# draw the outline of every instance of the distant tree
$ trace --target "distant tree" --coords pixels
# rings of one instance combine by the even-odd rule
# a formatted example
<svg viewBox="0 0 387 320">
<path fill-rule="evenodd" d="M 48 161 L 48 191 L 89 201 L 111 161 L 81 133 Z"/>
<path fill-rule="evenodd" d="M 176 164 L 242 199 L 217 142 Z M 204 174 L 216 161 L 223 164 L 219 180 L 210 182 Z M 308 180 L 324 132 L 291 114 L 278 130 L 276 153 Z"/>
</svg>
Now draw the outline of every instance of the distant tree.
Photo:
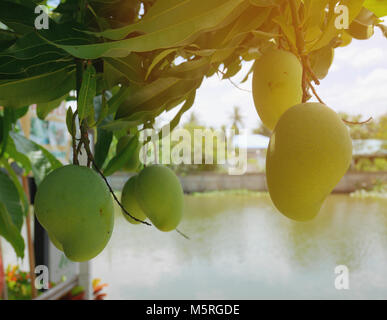
<svg viewBox="0 0 387 320">
<path fill-rule="evenodd" d="M 259 134 L 267 137 L 270 137 L 272 132 L 262 123 L 257 127 L 257 128 L 253 130 L 254 135 L 255 134 Z"/>
<path fill-rule="evenodd" d="M 234 106 L 233 111 L 230 117 L 230 118 L 232 122 L 232 129 L 234 129 L 236 134 L 239 134 L 241 126 L 242 128 L 243 126 L 243 115 L 241 114 L 240 107 L 238 106 Z"/>
<path fill-rule="evenodd" d="M 195 112 L 191 112 L 189 117 L 186 123 L 188 124 L 195 125 L 199 125 L 200 120 L 199 119 L 199 118 Z"/>
</svg>

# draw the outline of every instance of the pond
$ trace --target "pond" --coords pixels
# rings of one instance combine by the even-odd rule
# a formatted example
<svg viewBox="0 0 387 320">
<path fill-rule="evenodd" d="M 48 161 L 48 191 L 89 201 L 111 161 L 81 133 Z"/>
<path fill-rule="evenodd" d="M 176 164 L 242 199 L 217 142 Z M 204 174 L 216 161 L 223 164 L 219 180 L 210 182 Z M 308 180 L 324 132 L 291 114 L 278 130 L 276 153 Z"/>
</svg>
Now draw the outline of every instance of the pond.
<svg viewBox="0 0 387 320">
<path fill-rule="evenodd" d="M 350 298 L 387 299 L 387 199 L 358 199 L 343 195 L 333 195 L 328 198 L 320 214 L 314 221 L 306 223 L 293 222 L 279 214 L 273 206 L 267 194 L 247 194 L 235 194 L 189 195 L 185 197 L 186 205 L 185 217 L 178 229 L 190 236 L 188 241 L 176 232 L 162 233 L 153 228 L 130 224 L 118 213 L 112 239 L 103 253 L 93 260 L 93 275 L 110 285 L 105 289 L 110 299 L 301 299 L 346 299 Z M 349 290 L 336 290 L 335 285 L 335 268 L 340 264 L 349 268 Z"/>
</svg>

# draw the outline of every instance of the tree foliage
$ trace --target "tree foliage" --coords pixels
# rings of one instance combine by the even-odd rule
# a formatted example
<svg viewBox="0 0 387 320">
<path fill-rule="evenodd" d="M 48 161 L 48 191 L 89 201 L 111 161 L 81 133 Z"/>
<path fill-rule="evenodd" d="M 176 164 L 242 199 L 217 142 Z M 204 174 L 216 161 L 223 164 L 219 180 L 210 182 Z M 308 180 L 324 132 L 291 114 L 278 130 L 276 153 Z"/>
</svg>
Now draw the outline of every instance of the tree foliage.
<svg viewBox="0 0 387 320">
<path fill-rule="evenodd" d="M 243 62 L 258 59 L 265 48 L 275 46 L 295 53 L 310 71 L 311 79 L 305 79 L 305 91 L 312 89 L 312 80 L 316 84 L 327 75 L 333 59 L 334 50 L 339 47 L 349 45 L 352 39 L 366 39 L 372 36 L 374 28 L 380 28 L 387 36 L 387 29 L 380 18 L 387 14 L 385 1 L 373 0 L 148 0 L 62 0 L 59 5 L 50 9 L 48 29 L 37 30 L 34 25 L 37 15 L 34 10 L 37 5 L 51 5 L 51 1 L 27 0 L 1 0 L 0 6 L 0 104 L 3 108 L 0 114 L 0 153 L 3 165 L 11 176 L 9 165 L 12 161 L 17 162 L 27 175 L 31 170 L 38 182 L 51 170 L 61 164 L 40 146 L 30 141 L 15 131 L 15 124 L 31 104 L 37 104 L 38 114 L 42 119 L 63 100 L 71 99 L 70 92 L 77 92 L 78 108 L 75 113 L 69 110 L 66 123 L 74 140 L 77 115 L 84 132 L 91 129 L 96 131 L 95 162 L 103 168 L 113 136 L 117 138 L 129 132 L 133 133 L 153 125 L 157 116 L 174 108 L 181 108 L 172 122 L 173 128 L 177 125 L 183 113 L 190 109 L 194 102 L 196 92 L 205 78 L 219 73 L 222 79 L 230 79 L 241 70 Z M 337 19 L 341 16 L 337 9 L 340 4 L 348 8 L 349 29 L 337 29 Z M 25 209 L 25 197 L 16 179 L 11 179 L 19 192 L 19 200 Z M 1 211 L 3 218 L 10 210 L 2 201 Z M 288 4 L 293 4 L 300 21 L 295 25 L 293 8 Z M 84 140 L 83 145 L 88 148 L 89 140 Z M 117 154 L 116 163 L 123 163 Z M 242 81 L 247 81 L 250 71 Z M 9 212 L 13 219 L 16 214 Z"/>
</svg>

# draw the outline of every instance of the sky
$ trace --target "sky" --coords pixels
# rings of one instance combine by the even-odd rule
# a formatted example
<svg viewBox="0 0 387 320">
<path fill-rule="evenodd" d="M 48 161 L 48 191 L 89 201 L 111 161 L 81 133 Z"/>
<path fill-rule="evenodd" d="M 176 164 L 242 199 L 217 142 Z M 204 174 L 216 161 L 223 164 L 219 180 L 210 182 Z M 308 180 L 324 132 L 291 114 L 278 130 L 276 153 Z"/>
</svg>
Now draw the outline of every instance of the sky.
<svg viewBox="0 0 387 320">
<path fill-rule="evenodd" d="M 387 112 L 387 40 L 378 28 L 375 34 L 370 40 L 354 40 L 348 47 L 335 49 L 335 56 L 333 64 L 328 75 L 317 88 L 318 94 L 327 105 L 338 112 L 345 112 L 351 114 L 361 114 L 365 120 L 371 117 L 376 117 Z M 231 116 L 234 106 L 240 106 L 245 129 L 253 129 L 258 127 L 260 121 L 255 109 L 251 93 L 237 89 L 227 80 L 220 80 L 216 75 L 205 80 L 198 91 L 195 103 L 191 110 L 182 117 L 181 123 L 186 122 L 192 111 L 199 118 L 200 122 L 208 126 L 219 128 L 223 125 L 231 126 Z M 240 87 L 247 90 L 251 90 L 251 76 L 246 83 L 238 85 L 250 69 L 251 63 L 245 63 L 241 71 L 232 80 Z M 160 120 L 169 120 L 177 111 L 172 111 L 162 115 Z"/>
</svg>

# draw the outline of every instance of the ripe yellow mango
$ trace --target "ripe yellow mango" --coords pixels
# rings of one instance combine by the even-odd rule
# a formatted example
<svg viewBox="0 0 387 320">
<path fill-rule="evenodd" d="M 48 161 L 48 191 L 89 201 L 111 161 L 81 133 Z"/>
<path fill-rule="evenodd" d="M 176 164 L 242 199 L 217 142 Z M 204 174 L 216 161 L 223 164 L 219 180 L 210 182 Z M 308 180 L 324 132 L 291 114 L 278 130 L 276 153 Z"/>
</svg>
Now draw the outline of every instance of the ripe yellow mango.
<svg viewBox="0 0 387 320">
<path fill-rule="evenodd" d="M 300 221 L 312 220 L 317 214 L 324 200 L 330 193 L 349 168 L 352 156 L 352 141 L 347 128 L 338 115 L 332 110 L 326 106 L 318 103 L 304 103 L 292 107 L 282 115 L 271 137 L 266 162 L 266 173 L 268 187 L 271 199 L 279 211 L 289 218 Z"/>
<path fill-rule="evenodd" d="M 255 63 L 253 75 L 252 89 L 255 106 L 259 116 L 266 127 L 273 130 L 281 115 L 288 109 L 293 106 L 302 102 L 303 91 L 302 88 L 302 78 L 303 68 L 298 58 L 290 52 L 273 48 L 267 50 Z"/>
<path fill-rule="evenodd" d="M 70 260 L 79 262 L 89 260 L 98 255 L 105 247 L 111 237 L 114 221 L 114 210 L 112 198 L 108 188 L 102 178 L 92 169 L 85 167 L 73 165 L 68 165 L 52 171 L 39 185 L 35 200 L 35 214 L 42 226 L 47 230 L 52 241 L 57 248 L 63 251 Z"/>
<path fill-rule="evenodd" d="M 130 178 L 126 183 L 122 191 L 121 199 L 121 203 L 126 210 L 134 217 L 138 219 L 143 221 L 147 218 L 145 214 L 138 203 L 135 193 L 135 186 L 136 180 L 138 176 L 136 175 Z M 127 214 L 123 213 L 126 220 L 133 224 L 139 224 L 139 222 L 133 219 L 129 216 Z"/>
<path fill-rule="evenodd" d="M 143 169 L 139 174 L 136 180 L 136 184 L 135 189 L 136 197 L 144 213 L 159 230 L 166 232 L 173 230 L 177 227 L 181 220 L 183 215 L 184 201 L 184 194 L 179 180 L 173 171 L 167 167 L 159 165 L 153 165 Z"/>
</svg>

